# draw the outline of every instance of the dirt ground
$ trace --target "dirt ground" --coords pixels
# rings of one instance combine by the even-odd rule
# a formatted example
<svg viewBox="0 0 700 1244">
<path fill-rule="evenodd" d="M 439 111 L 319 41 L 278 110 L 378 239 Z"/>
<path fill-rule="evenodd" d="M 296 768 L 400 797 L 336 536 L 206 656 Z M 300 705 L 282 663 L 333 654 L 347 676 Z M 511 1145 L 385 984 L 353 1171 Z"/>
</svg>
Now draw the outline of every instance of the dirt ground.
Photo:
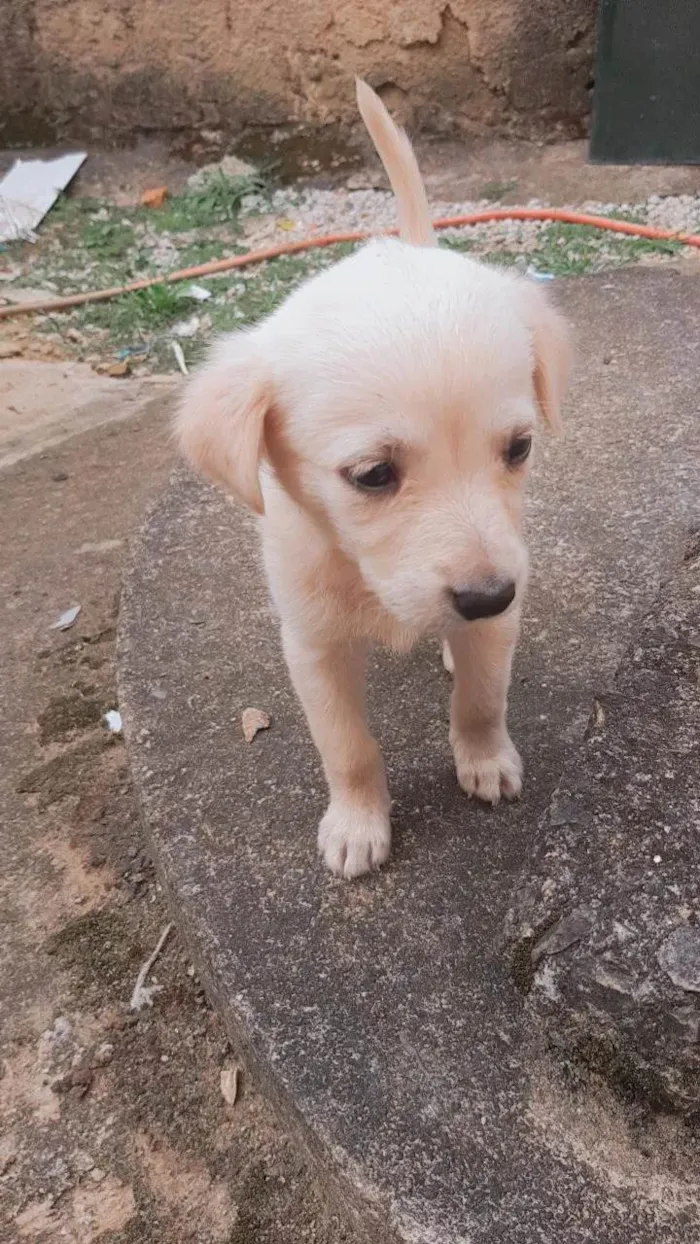
<svg viewBox="0 0 700 1244">
<path fill-rule="evenodd" d="M 584 139 L 548 143 L 511 138 L 423 139 L 417 136 L 415 147 L 431 199 L 480 198 L 485 186 L 502 186 L 498 199 L 504 203 L 525 203 L 533 197 L 559 207 L 593 198 L 613 203 L 634 202 L 651 194 L 672 195 L 697 193 L 700 188 L 700 171 L 697 167 L 592 165 L 587 161 L 588 143 Z M 96 199 L 108 199 L 122 208 L 138 202 L 140 194 L 149 187 L 166 185 L 171 193 L 179 193 L 191 173 L 200 165 L 220 159 L 231 150 L 219 141 L 200 145 L 195 156 L 184 156 L 159 137 L 141 138 L 131 147 L 108 150 L 93 147 L 72 186 L 72 193 Z M 386 184 L 368 140 L 363 136 L 352 163 L 338 165 L 330 149 L 321 161 L 313 149 L 297 145 L 288 151 L 271 142 L 265 156 L 282 182 L 295 183 L 302 177 L 315 186 Z M 0 150 L 0 175 L 18 158 L 48 157 L 80 145 L 63 145 L 59 148 Z"/>
<path fill-rule="evenodd" d="M 8 1243 L 62 1241 L 71 1244 L 298 1244 L 339 1244 L 345 1237 L 342 1225 L 326 1217 L 311 1173 L 278 1125 L 233 1053 L 216 1015 L 211 1011 L 173 929 L 148 977 L 152 1005 L 133 1011 L 129 1005 L 139 971 L 170 921 L 144 842 L 123 743 L 104 729 L 101 715 L 115 706 L 115 634 L 120 576 L 132 535 L 147 505 L 164 484 L 172 459 L 167 418 L 168 399 L 163 395 L 143 414 L 96 428 L 13 465 L 0 473 L 0 597 L 4 605 L 0 745 L 0 939 L 0 1238 Z M 65 632 L 49 629 L 61 611 L 78 603 L 82 609 L 73 627 Z"/>
</svg>

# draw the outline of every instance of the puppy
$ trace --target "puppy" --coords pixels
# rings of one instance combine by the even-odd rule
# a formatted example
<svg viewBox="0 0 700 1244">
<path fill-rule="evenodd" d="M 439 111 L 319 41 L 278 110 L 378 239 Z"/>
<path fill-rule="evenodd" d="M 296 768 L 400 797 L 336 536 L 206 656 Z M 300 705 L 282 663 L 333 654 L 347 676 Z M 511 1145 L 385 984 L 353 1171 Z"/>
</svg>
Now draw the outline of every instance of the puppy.
<svg viewBox="0 0 700 1244">
<path fill-rule="evenodd" d="M 278 310 L 251 330 L 224 336 L 189 384 L 176 420 L 181 450 L 200 471 L 260 516 L 264 558 L 289 670 L 324 767 L 331 799 L 318 831 L 318 848 L 331 872 L 350 879 L 382 865 L 390 855 L 390 799 L 380 750 L 367 727 L 364 690 L 366 649 L 373 641 L 405 651 L 426 633 L 443 638 L 445 661 L 454 673 L 449 732 L 459 783 L 466 793 L 491 803 L 520 794 L 522 765 L 506 725 L 507 691 L 529 563 L 519 528 L 537 421 L 556 429 L 569 366 L 568 331 L 538 286 L 518 276 L 436 247 L 426 196 L 412 148 L 372 89 L 358 81 L 358 107 L 390 179 L 398 207 L 401 240 L 375 240 L 297 289 Z"/>
</svg>

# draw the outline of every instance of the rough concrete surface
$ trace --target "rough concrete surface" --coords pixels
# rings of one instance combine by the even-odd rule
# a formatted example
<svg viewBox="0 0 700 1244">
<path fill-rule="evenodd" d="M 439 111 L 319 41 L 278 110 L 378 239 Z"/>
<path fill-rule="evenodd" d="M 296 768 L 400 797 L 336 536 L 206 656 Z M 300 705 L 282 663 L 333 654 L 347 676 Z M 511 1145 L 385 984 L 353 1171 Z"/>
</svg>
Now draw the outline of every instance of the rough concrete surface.
<svg viewBox="0 0 700 1244">
<path fill-rule="evenodd" d="M 697 353 L 700 295 L 697 279 L 666 269 L 581 279 L 562 286 L 559 294 L 577 329 L 579 361 L 564 440 L 545 449 L 537 470 L 529 520 L 535 572 L 512 689 L 512 730 L 526 760 L 526 791 L 519 805 L 490 810 L 466 802 L 455 781 L 446 737 L 447 682 L 435 647 L 427 645 L 407 659 L 377 657 L 371 678 L 371 712 L 388 761 L 395 830 L 394 858 L 383 874 L 353 886 L 331 880 L 315 858 L 315 827 L 326 797 L 319 765 L 288 681 L 259 566 L 253 524 L 219 495 L 181 474 L 156 508 L 142 534 L 126 587 L 122 619 L 120 691 L 137 785 L 173 913 L 233 1037 L 328 1179 L 331 1204 L 345 1196 L 346 1215 L 367 1226 L 374 1243 L 390 1235 L 421 1244 L 662 1244 L 685 1244 L 699 1232 L 697 1136 L 674 1117 L 634 1109 L 596 1069 L 573 1086 L 563 1076 L 514 981 L 511 931 L 505 922 L 527 858 L 540 844 L 545 813 L 567 760 L 581 747 L 593 706 L 603 701 L 641 617 L 682 558 L 698 497 Z M 248 745 L 240 732 L 240 713 L 251 705 L 270 713 L 272 726 Z"/>
<path fill-rule="evenodd" d="M 236 1101 L 231 1105 L 231 1083 L 239 1063 L 175 932 L 166 942 L 146 981 L 160 986 L 151 1006 L 135 1013 L 128 1007 L 139 969 L 153 951 L 169 918 L 145 844 L 122 739 L 108 737 L 99 718 L 116 704 L 114 653 L 119 580 L 132 532 L 166 481 L 172 462 L 167 400 L 135 415 L 73 437 L 0 472 L 0 600 L 2 610 L 0 704 L 0 1234 L 3 1244 L 326 1244 L 340 1244 L 344 1231 L 321 1204 L 313 1175 L 256 1091 L 246 1067 L 238 1069 Z M 59 613 L 74 602 L 83 606 L 74 627 L 65 633 L 48 629 Z M 36 389 L 51 399 L 38 364 Z"/>
<path fill-rule="evenodd" d="M 523 884 L 517 903 L 521 939 L 515 957 L 519 980 L 549 1044 L 572 1077 L 595 1069 L 638 1106 L 676 1110 L 696 1124 L 700 1119 L 700 928 L 700 743 L 698 737 L 700 698 L 700 544 L 696 535 L 690 538 L 683 568 L 661 588 L 658 599 L 636 634 L 611 688 L 596 701 L 583 747 L 575 752 L 547 812 L 534 868 Z"/>
<path fill-rule="evenodd" d="M 336 123 L 356 125 L 353 74 L 366 76 L 394 103 L 427 129 L 479 132 L 498 126 L 582 134 L 588 118 L 596 0 L 456 0 L 404 1 L 388 5 L 381 0 L 347 0 L 343 3 L 270 0 L 205 0 L 194 7 L 185 0 L 169 0 L 166 22 L 158 0 L 6 0 L 0 8 L 0 104 L 6 141 L 39 141 L 51 129 L 74 135 L 121 138 L 158 131 L 190 133 L 221 128 L 230 133 L 300 122 L 315 127 Z"/>
</svg>

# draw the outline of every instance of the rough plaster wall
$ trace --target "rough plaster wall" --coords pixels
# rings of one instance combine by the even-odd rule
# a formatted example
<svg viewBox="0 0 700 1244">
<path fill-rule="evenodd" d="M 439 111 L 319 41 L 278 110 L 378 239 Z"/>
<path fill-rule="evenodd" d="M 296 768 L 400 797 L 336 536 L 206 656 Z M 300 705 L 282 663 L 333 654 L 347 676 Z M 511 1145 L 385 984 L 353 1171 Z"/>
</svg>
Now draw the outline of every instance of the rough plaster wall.
<svg viewBox="0 0 700 1244">
<path fill-rule="evenodd" d="M 426 129 L 478 132 L 491 128 L 543 131 L 554 126 L 580 133 L 587 115 L 596 0 L 419 0 L 0 0 L 0 108 L 6 115 L 35 109 L 55 120 L 59 128 L 96 134 L 221 127 L 232 132 L 251 125 L 355 123 L 352 76 L 358 72 L 380 87 L 405 118 Z"/>
</svg>

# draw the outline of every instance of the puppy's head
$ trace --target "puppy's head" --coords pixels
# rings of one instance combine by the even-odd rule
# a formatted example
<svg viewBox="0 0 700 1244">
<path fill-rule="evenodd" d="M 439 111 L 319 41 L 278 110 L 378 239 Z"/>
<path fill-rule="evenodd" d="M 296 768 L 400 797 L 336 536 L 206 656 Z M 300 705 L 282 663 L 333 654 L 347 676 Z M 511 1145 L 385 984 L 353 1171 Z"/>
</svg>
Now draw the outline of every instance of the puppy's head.
<svg viewBox="0 0 700 1244">
<path fill-rule="evenodd" d="M 187 455 L 208 476 L 260 514 L 264 508 L 261 466 L 303 508 L 357 567 L 365 583 L 400 625 L 416 633 L 502 612 L 520 592 L 527 574 L 527 556 L 519 531 L 523 495 L 537 423 L 556 429 L 568 371 L 569 352 L 566 328 L 539 288 L 530 282 L 448 252 L 377 242 L 307 283 L 258 329 L 224 339 L 189 387 L 179 418 L 180 441 Z"/>
</svg>

